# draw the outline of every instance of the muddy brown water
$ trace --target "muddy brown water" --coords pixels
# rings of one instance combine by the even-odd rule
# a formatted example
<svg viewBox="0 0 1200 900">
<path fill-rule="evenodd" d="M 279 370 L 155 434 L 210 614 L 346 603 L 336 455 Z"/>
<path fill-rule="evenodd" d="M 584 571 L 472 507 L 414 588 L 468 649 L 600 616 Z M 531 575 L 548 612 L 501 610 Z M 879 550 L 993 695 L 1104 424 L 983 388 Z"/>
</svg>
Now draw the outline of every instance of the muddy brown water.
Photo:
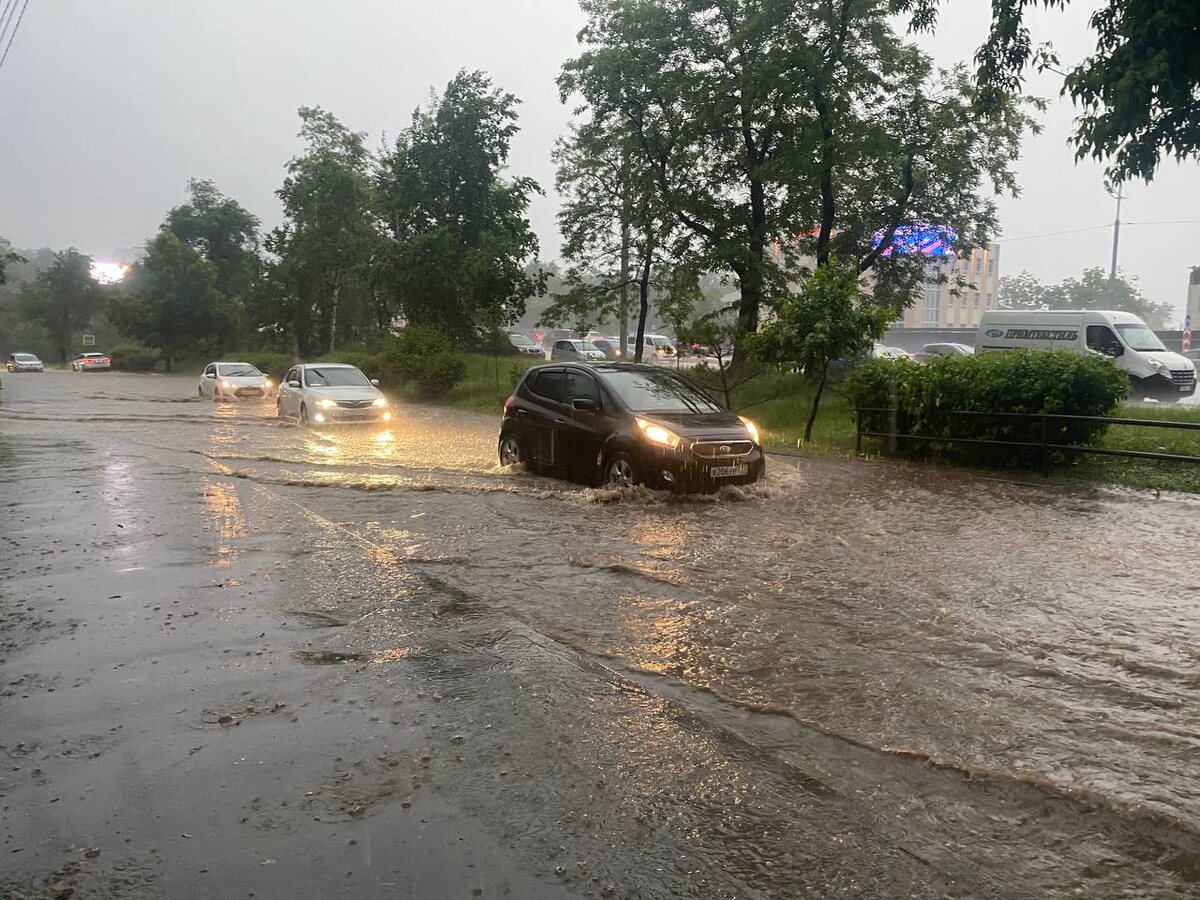
<svg viewBox="0 0 1200 900">
<path fill-rule="evenodd" d="M 517 639 L 563 650 L 628 685 L 629 696 L 560 703 L 567 730 L 589 733 L 588 707 L 636 739 L 621 754 L 608 745 L 593 760 L 649 793 L 667 790 L 673 776 L 638 767 L 659 757 L 654 722 L 667 702 L 742 742 L 756 753 L 737 773 L 769 808 L 784 772 L 801 773 L 806 792 L 844 796 L 925 863 L 952 872 L 965 860 L 977 877 L 1017 896 L 1200 896 L 1200 588 L 1194 575 L 1200 537 L 1200 503 L 1189 497 L 1163 497 L 901 465 L 772 457 L 763 484 L 702 497 L 594 489 L 498 467 L 494 456 L 498 418 L 428 407 L 399 407 L 393 427 L 375 430 L 307 430 L 278 422 L 269 403 L 216 404 L 194 399 L 188 377 L 53 373 L 6 377 L 0 397 L 0 467 L 34 457 L 47 477 L 101 453 L 107 504 L 153 487 L 152 476 L 192 478 L 201 490 L 206 528 L 219 538 L 212 566 L 231 565 L 259 534 L 246 486 L 271 492 L 283 511 L 314 532 L 317 549 L 345 544 L 440 598 L 417 618 L 416 607 L 364 611 L 354 596 L 294 613 L 298 628 L 360 629 L 360 643 L 296 651 L 303 662 L 430 664 L 431 624 L 451 618 L 482 628 L 495 615 L 515 624 Z M 729 748 L 704 749 L 712 780 L 695 789 L 714 798 L 743 789 L 720 775 Z M 788 851 L 763 836 L 759 866 L 782 865 Z M 391 618 L 381 633 L 357 624 L 367 616 Z"/>
</svg>

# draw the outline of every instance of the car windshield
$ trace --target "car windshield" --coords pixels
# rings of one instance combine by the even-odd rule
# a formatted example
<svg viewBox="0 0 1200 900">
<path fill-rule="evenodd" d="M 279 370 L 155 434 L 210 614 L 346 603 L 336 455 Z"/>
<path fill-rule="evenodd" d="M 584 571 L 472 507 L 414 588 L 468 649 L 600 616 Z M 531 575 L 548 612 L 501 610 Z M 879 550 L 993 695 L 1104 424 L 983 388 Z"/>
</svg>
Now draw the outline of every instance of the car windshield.
<svg viewBox="0 0 1200 900">
<path fill-rule="evenodd" d="M 263 373 L 254 366 L 247 364 L 231 364 L 218 366 L 218 374 L 224 377 L 261 377 Z"/>
<path fill-rule="evenodd" d="M 651 339 L 655 347 L 666 348 L 670 348 L 672 345 L 671 341 L 665 337 L 655 337 Z"/>
<path fill-rule="evenodd" d="M 591 351 L 598 351 L 599 349 L 593 344 L 587 341 L 574 341 L 573 344 L 574 348 L 578 351 L 584 352 Z"/>
<path fill-rule="evenodd" d="M 1126 344 L 1135 351 L 1162 351 L 1166 349 L 1162 342 L 1152 330 L 1142 323 L 1135 324 L 1116 324 L 1117 329 Z"/>
<path fill-rule="evenodd" d="M 529 338 L 523 335 L 517 334 L 509 335 L 511 343 L 518 346 L 534 346 L 534 342 Z"/>
<path fill-rule="evenodd" d="M 307 369 L 307 382 L 308 386 L 320 387 L 325 386 L 361 386 L 370 385 L 369 381 L 361 371 L 353 367 L 313 367 Z"/>
<path fill-rule="evenodd" d="M 14 360 L 22 362 L 31 362 L 36 361 L 37 358 L 31 354 L 21 353 L 14 354 Z"/>
<path fill-rule="evenodd" d="M 632 411 L 639 412 L 662 412 L 675 411 L 704 413 L 721 412 L 722 408 L 704 394 L 684 380 L 667 373 L 636 371 L 617 371 L 603 374 L 605 382 Z"/>
</svg>

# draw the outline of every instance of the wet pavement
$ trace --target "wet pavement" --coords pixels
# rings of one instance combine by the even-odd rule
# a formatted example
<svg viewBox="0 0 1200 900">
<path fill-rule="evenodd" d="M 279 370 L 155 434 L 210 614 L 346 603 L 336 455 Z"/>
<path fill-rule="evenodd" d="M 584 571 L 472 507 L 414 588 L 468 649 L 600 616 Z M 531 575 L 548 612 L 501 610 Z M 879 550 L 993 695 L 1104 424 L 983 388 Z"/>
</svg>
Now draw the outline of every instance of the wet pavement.
<svg viewBox="0 0 1200 900">
<path fill-rule="evenodd" d="M 156 897 L 1200 897 L 1200 591 L 1190 574 L 1200 539 L 1200 505 L 1194 500 L 980 477 L 940 468 L 772 457 L 766 482 L 704 498 L 593 489 L 498 468 L 493 457 L 498 417 L 406 406 L 388 431 L 309 431 L 275 421 L 270 406 L 200 402 L 189 377 L 52 373 L 4 377 L 0 409 L 0 897 Z"/>
</svg>

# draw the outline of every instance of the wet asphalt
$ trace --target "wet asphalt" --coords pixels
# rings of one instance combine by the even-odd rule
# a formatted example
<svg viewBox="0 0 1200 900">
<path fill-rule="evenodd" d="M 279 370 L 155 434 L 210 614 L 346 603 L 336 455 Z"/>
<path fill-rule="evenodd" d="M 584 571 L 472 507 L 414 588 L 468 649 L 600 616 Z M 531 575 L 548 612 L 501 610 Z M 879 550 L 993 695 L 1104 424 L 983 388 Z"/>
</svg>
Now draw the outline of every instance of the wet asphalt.
<svg viewBox="0 0 1200 900">
<path fill-rule="evenodd" d="M 498 468 L 494 459 L 497 417 L 405 406 L 389 430 L 308 431 L 276 421 L 270 404 L 198 401 L 193 377 L 54 373 L 3 377 L 0 412 L 0 897 L 623 897 L 1200 897 L 1200 592 L 1192 575 L 1200 533 L 1197 501 L 892 464 L 773 457 L 765 483 L 704 498 L 594 489 Z"/>
</svg>

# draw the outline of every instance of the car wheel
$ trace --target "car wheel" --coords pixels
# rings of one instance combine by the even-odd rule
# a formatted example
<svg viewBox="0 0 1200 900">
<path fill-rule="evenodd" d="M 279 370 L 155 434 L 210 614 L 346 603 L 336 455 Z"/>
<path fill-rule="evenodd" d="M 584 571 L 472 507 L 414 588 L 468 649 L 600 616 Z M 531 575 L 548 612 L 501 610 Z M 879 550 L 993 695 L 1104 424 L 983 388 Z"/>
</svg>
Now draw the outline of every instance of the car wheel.
<svg viewBox="0 0 1200 900">
<path fill-rule="evenodd" d="M 628 453 L 621 451 L 611 455 L 606 461 L 603 481 L 606 486 L 621 487 L 631 487 L 640 482 L 640 475 L 632 457 Z"/>
<path fill-rule="evenodd" d="M 306 405 L 302 405 L 300 408 L 299 419 L 300 425 L 303 427 L 309 427 L 309 416 Z"/>
<path fill-rule="evenodd" d="M 524 464 L 526 459 L 519 440 L 515 435 L 506 433 L 501 436 L 498 449 L 500 463 L 503 467 Z"/>
</svg>

